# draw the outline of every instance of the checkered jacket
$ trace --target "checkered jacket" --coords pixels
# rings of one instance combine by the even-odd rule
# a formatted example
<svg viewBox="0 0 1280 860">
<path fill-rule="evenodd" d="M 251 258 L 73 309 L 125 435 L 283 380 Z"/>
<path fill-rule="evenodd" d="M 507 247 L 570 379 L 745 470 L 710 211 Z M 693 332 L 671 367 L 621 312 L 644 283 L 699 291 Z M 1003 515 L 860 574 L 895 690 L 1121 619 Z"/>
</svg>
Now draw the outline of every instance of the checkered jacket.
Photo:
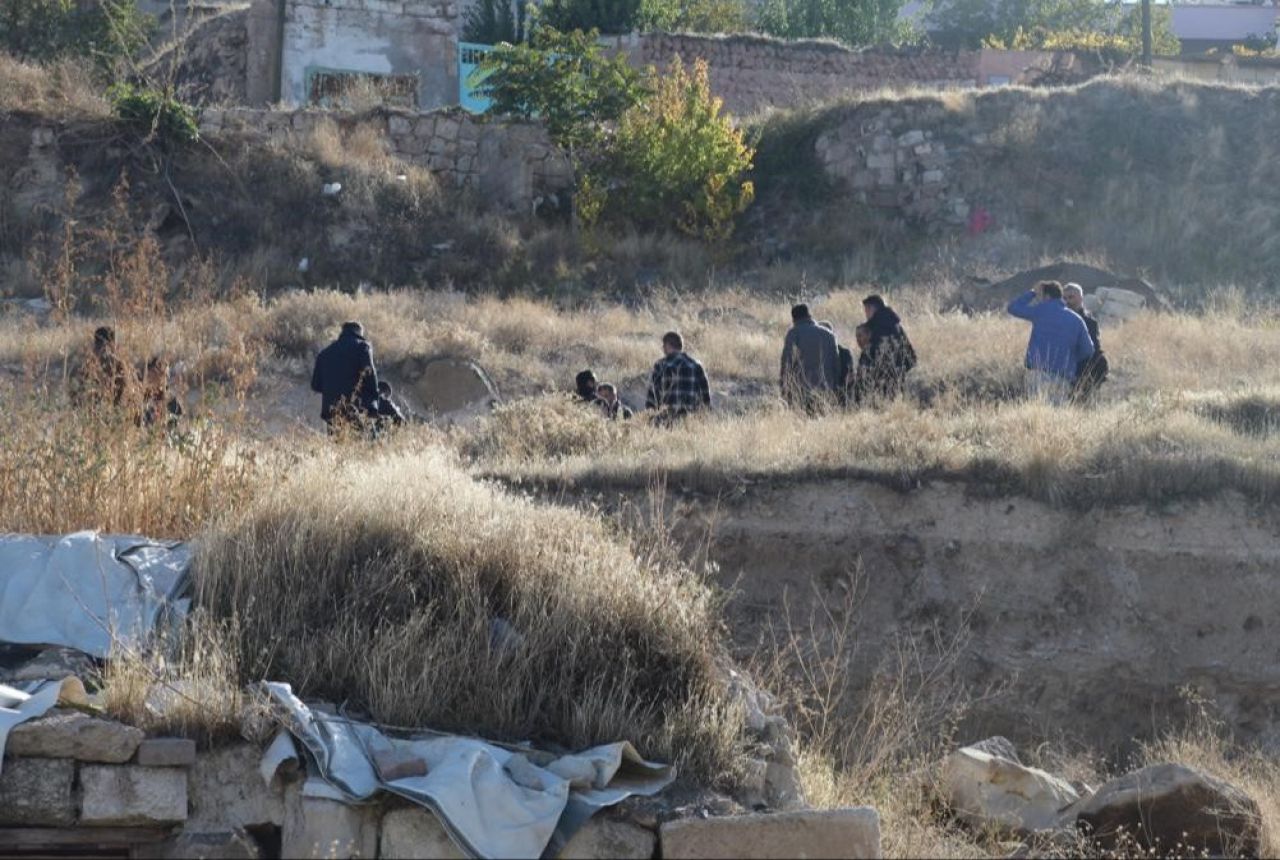
<svg viewBox="0 0 1280 860">
<path fill-rule="evenodd" d="M 677 352 L 665 357 L 657 362 L 653 369 L 646 401 L 646 409 L 660 409 L 669 415 L 683 415 L 710 406 L 711 402 L 708 380 L 701 364 L 683 352 Z"/>
</svg>

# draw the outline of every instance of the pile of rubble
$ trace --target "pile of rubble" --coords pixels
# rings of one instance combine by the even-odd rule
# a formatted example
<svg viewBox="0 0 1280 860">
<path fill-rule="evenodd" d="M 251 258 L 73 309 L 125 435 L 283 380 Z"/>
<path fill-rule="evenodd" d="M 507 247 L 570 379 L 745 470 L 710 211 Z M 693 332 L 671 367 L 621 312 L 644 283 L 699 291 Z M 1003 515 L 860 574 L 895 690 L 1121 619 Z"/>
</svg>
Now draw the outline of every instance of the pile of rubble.
<svg viewBox="0 0 1280 860">
<path fill-rule="evenodd" d="M 1004 738 L 993 738 L 953 752 L 944 765 L 941 793 L 953 815 L 972 830 L 991 837 L 1022 839 L 1021 856 L 1047 849 L 1066 857 L 1083 852 L 1143 856 L 1257 856 L 1260 849 L 1261 827 L 1259 806 L 1243 790 L 1190 767 L 1170 762 L 1149 766 L 1112 780 L 1095 789 L 1022 764 L 1013 745 Z"/>
</svg>

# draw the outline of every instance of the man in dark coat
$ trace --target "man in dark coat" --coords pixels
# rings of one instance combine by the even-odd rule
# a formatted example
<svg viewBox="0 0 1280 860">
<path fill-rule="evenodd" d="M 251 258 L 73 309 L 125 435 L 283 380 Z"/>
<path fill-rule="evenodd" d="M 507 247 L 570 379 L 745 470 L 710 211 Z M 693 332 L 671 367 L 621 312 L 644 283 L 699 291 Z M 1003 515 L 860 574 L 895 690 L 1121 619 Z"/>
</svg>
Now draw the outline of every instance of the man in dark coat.
<svg viewBox="0 0 1280 860">
<path fill-rule="evenodd" d="M 792 325 L 785 338 L 780 365 L 780 389 L 789 405 L 812 413 L 821 410 L 823 403 L 834 399 L 840 377 L 840 361 L 837 342 L 833 332 L 818 325 L 805 304 L 797 304 L 791 309 Z"/>
<path fill-rule="evenodd" d="M 902 391 L 906 376 L 917 364 L 916 354 L 905 332 L 899 315 L 887 305 L 881 296 L 873 294 L 864 299 L 863 304 L 869 336 L 869 345 L 863 353 L 870 365 L 871 387 L 876 395 L 886 398 L 894 397 Z"/>
<path fill-rule="evenodd" d="M 311 383 L 312 390 L 322 395 L 321 418 L 332 428 L 339 423 L 359 423 L 374 412 L 378 398 L 378 386 L 371 345 L 364 337 L 361 323 L 347 322 L 342 325 L 340 336 L 317 355 Z"/>
<path fill-rule="evenodd" d="M 1084 290 L 1079 284 L 1069 283 L 1063 286 L 1063 299 L 1067 307 L 1083 320 L 1094 348 L 1094 354 L 1080 363 L 1072 392 L 1072 398 L 1078 401 L 1087 400 L 1102 382 L 1107 379 L 1109 372 L 1109 362 L 1101 347 L 1099 324 L 1095 317 L 1086 310 L 1084 303 Z"/>
</svg>

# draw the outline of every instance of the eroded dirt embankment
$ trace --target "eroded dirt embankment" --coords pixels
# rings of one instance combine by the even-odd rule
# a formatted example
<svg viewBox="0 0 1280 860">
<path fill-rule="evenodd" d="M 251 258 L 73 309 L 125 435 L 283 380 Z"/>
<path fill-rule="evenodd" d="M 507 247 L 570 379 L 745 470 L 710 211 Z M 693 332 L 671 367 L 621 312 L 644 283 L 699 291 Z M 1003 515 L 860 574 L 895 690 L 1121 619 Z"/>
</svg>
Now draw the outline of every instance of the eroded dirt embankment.
<svg viewBox="0 0 1280 860">
<path fill-rule="evenodd" d="M 1185 715 L 1186 703 L 1180 689 L 1191 685 L 1215 701 L 1240 738 L 1280 746 L 1280 588 L 1280 510 L 1255 507 L 1236 496 L 1151 510 L 1134 506 L 1072 513 L 1020 498 L 973 497 L 963 486 L 935 484 L 906 493 L 863 482 L 828 481 L 753 487 L 717 499 L 669 493 L 665 519 L 680 524 L 681 537 L 694 542 L 712 529 L 710 556 L 719 566 L 719 580 L 735 591 L 728 610 L 735 637 L 745 646 L 782 618 L 785 605 L 803 629 L 812 608 L 824 602 L 838 610 L 851 587 L 860 594 L 853 611 L 860 648 L 847 667 L 860 685 L 884 667 L 896 639 L 913 636 L 920 644 L 936 629 L 948 636 L 969 628 L 954 670 L 976 690 L 1003 683 L 1006 691 L 976 705 L 973 730 L 996 730 L 1028 741 L 1064 735 L 1103 749 L 1119 750 Z M 619 497 L 604 493 L 606 507 Z"/>
</svg>

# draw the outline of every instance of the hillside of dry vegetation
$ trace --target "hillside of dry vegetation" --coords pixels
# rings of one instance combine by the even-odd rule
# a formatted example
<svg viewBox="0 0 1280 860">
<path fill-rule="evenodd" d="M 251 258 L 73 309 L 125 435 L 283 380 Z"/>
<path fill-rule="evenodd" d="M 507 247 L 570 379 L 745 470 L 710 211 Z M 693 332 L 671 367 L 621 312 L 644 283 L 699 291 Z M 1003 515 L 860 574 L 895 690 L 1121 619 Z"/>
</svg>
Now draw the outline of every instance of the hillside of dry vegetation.
<svg viewBox="0 0 1280 860">
<path fill-rule="evenodd" d="M 757 169 L 761 203 L 752 219 L 756 239 L 773 243 L 779 255 L 816 262 L 810 272 L 823 278 L 838 275 L 816 261 L 844 259 L 844 270 L 913 274 L 917 257 L 978 267 L 987 255 L 1005 256 L 1005 265 L 1018 265 L 1017 252 L 1055 256 L 1092 252 L 1124 271 L 1143 272 L 1162 283 L 1200 287 L 1230 283 L 1272 287 L 1280 257 L 1280 243 L 1271 227 L 1280 215 L 1274 190 L 1280 182 L 1280 166 L 1273 129 L 1280 116 L 1280 88 L 1223 86 L 1155 78 L 1102 78 L 1075 87 L 904 93 L 849 101 L 770 116 L 760 125 Z M 972 206 L 987 210 L 995 223 L 985 236 L 967 236 L 963 226 L 942 227 L 940 220 L 914 220 L 871 203 L 858 203 L 856 191 L 824 176 L 814 148 L 821 134 L 846 125 L 860 129 L 885 114 L 908 117 L 906 127 L 929 133 L 933 146 L 947 148 L 946 182 Z"/>
<path fill-rule="evenodd" d="M 908 283 L 926 276 L 1006 273 L 1052 255 L 1087 253 L 1125 271 L 1150 273 L 1170 289 L 1193 295 L 1212 285 L 1233 284 L 1266 293 L 1280 259 L 1273 230 L 1278 172 L 1273 127 L 1280 112 L 1280 90 L 1119 78 L 1062 89 L 897 94 L 773 115 L 749 122 L 758 151 L 753 176 L 758 198 L 729 242 L 711 246 L 668 234 L 578 232 L 560 216 L 536 217 L 495 211 L 482 199 L 441 187 L 430 173 L 390 156 L 367 115 L 341 114 L 293 146 L 261 146 L 229 133 L 178 148 L 149 141 L 113 117 L 98 86 L 73 64 L 44 69 L 0 57 L 0 186 L 9 190 L 0 200 L 0 291 L 38 296 L 43 272 L 58 260 L 77 263 L 72 290 L 80 307 L 92 307 L 114 243 L 152 237 L 174 274 L 199 265 L 212 266 L 223 292 L 239 279 L 268 292 L 297 287 L 448 286 L 464 290 L 577 297 L 647 294 L 657 288 L 704 289 L 739 285 L 774 292 L 864 278 Z M 973 204 L 993 212 L 996 226 L 982 236 L 969 236 L 963 226 L 913 220 L 865 201 L 823 174 L 815 153 L 816 139 L 831 128 L 889 109 L 905 113 L 951 152 L 948 179 Z M 65 225 L 74 222 L 85 236 L 68 248 Z M 325 199 L 320 189 L 341 182 L 342 195 Z"/>
</svg>

